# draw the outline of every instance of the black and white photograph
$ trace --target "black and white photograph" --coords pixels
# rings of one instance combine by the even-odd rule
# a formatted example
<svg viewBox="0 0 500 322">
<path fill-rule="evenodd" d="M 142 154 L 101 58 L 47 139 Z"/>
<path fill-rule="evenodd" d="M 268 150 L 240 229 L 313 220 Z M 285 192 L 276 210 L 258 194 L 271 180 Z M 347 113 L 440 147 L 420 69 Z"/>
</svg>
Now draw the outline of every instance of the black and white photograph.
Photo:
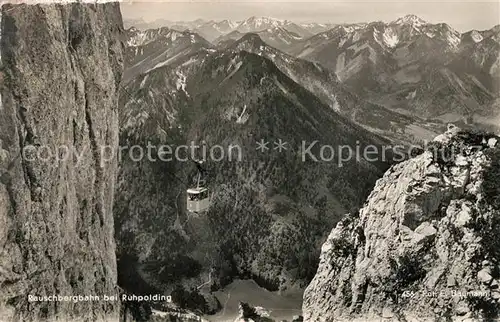
<svg viewBox="0 0 500 322">
<path fill-rule="evenodd" d="M 120 1 L 6 0 L 0 4 L 0 322 L 500 322 L 500 1 L 303 0 L 130 0 Z"/>
</svg>

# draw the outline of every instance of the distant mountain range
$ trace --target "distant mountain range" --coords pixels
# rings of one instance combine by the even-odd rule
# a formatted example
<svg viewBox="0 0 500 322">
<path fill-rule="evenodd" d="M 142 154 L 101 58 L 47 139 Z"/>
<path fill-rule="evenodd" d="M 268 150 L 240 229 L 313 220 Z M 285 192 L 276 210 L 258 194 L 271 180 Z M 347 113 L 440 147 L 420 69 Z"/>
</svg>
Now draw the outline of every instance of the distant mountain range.
<svg viewBox="0 0 500 322">
<path fill-rule="evenodd" d="M 316 62 L 334 71 L 341 81 L 367 99 L 390 108 L 432 118 L 437 117 L 444 121 L 460 121 L 465 116 L 469 117 L 498 110 L 495 100 L 499 93 L 500 60 L 499 56 L 500 42 L 500 30 L 499 26 L 486 31 L 472 31 L 462 35 L 447 24 L 429 24 L 415 16 L 406 16 L 388 24 L 377 22 L 361 25 L 349 25 L 339 26 L 301 41 L 290 47 L 288 52 L 295 56 Z"/>
<path fill-rule="evenodd" d="M 437 133 L 441 133 L 447 122 L 455 122 L 462 126 L 481 126 L 488 129 L 495 129 L 500 122 L 499 78 L 500 70 L 500 25 L 485 31 L 474 30 L 461 34 L 445 23 L 431 24 L 414 15 L 408 15 L 389 23 L 378 22 L 336 25 L 312 23 L 306 24 L 277 19 L 252 17 L 243 21 L 235 22 L 228 20 L 206 22 L 201 19 L 189 22 L 155 21 L 168 27 L 145 30 L 133 27 L 128 30 L 128 45 L 127 54 L 129 67 L 124 74 L 127 80 L 152 68 L 166 65 L 190 55 L 201 56 L 227 48 L 252 52 L 269 58 L 289 77 L 297 64 L 314 63 L 315 68 L 321 71 L 322 79 L 306 77 L 304 69 L 294 72 L 296 81 L 355 122 L 371 130 L 397 140 L 412 141 L 432 138 Z M 341 105 L 346 97 L 357 98 Z M 338 88 L 342 88 L 347 95 L 339 95 Z"/>
<path fill-rule="evenodd" d="M 181 21 L 157 20 L 150 22 L 146 22 L 143 20 L 124 20 L 124 24 L 126 28 L 135 27 L 142 30 L 149 29 L 153 29 L 163 27 L 167 27 L 181 31 L 189 30 L 198 33 L 206 39 L 210 41 L 227 34 L 233 31 L 237 31 L 243 33 L 254 32 L 281 27 L 302 37 L 309 37 L 320 32 L 333 28 L 336 24 L 308 23 L 297 23 L 287 20 L 278 19 L 269 17 L 256 17 L 254 16 L 242 21 L 221 20 L 223 21 L 208 21 L 200 19 L 192 21 Z"/>
</svg>

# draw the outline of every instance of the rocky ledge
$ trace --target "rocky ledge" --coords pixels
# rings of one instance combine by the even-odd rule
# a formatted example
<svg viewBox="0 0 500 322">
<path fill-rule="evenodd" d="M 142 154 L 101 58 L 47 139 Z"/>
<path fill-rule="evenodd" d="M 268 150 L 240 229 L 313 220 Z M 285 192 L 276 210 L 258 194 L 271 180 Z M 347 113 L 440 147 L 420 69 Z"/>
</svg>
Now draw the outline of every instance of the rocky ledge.
<svg viewBox="0 0 500 322">
<path fill-rule="evenodd" d="M 303 307 L 305 322 L 360 321 L 485 321 L 498 319 L 500 310 L 500 237 L 500 139 L 494 135 L 466 132 L 452 127 L 443 135 L 436 138 L 422 154 L 390 168 L 378 182 L 359 214 L 346 216 L 331 233 L 323 246 L 318 271 L 305 293 Z"/>
</svg>

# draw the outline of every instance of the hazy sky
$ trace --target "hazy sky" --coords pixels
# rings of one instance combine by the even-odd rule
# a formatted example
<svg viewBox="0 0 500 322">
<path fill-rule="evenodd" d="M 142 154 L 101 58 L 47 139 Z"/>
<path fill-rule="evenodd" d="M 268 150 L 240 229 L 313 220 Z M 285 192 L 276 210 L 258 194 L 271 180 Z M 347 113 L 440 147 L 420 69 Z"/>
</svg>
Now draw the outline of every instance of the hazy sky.
<svg viewBox="0 0 500 322">
<path fill-rule="evenodd" d="M 251 0 L 241 1 L 224 0 L 214 1 L 130 1 L 126 0 L 121 5 L 124 18 L 133 19 L 143 18 L 146 22 L 158 19 L 177 20 L 194 20 L 200 18 L 208 20 L 217 20 L 224 19 L 241 20 L 253 16 L 268 16 L 302 22 L 321 22 L 342 23 L 376 21 L 391 21 L 407 14 L 415 14 L 432 23 L 446 22 L 456 29 L 463 32 L 472 29 L 488 29 L 500 23 L 500 1 L 490 0 L 483 2 L 477 2 L 469 0 L 458 1 L 376 1 L 372 0 L 358 1 L 282 1 L 255 1 Z"/>
</svg>

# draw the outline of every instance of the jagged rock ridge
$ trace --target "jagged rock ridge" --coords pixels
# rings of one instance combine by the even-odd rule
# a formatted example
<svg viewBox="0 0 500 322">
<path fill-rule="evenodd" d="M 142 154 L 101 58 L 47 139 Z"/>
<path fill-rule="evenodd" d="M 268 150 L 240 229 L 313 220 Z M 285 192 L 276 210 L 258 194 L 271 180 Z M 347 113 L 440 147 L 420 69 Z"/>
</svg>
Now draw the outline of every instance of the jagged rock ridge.
<svg viewBox="0 0 500 322">
<path fill-rule="evenodd" d="M 61 5 L 2 5 L 2 23 L 1 46 L 3 84 L 1 90 L 2 98 L 0 124 L 0 321 L 118 321 L 118 302 L 88 301 L 74 303 L 70 301 L 48 302 L 28 302 L 28 296 L 116 295 L 116 262 L 112 210 L 116 162 L 100 163 L 103 146 L 115 147 L 118 143 L 117 95 L 123 64 L 121 34 L 124 29 L 118 3 L 92 5 L 73 4 Z M 82 158 L 69 157 L 60 162 L 50 157 L 47 162 L 32 154 L 42 147 L 54 150 L 63 146 L 82 154 Z M 21 157 L 23 149 L 31 145 L 25 157 Z"/>
<path fill-rule="evenodd" d="M 374 320 L 387 319 L 394 321 L 443 321 L 447 319 L 477 321 L 493 320 L 498 318 L 500 303 L 498 284 L 500 276 L 499 257 L 500 212 L 499 193 L 500 153 L 498 137 L 464 132 L 453 129 L 438 137 L 430 149 L 419 156 L 394 166 L 377 183 L 367 202 L 355 219 L 347 219 L 337 225 L 323 246 L 319 268 L 315 277 L 305 292 L 303 308 L 306 321 Z"/>
</svg>

